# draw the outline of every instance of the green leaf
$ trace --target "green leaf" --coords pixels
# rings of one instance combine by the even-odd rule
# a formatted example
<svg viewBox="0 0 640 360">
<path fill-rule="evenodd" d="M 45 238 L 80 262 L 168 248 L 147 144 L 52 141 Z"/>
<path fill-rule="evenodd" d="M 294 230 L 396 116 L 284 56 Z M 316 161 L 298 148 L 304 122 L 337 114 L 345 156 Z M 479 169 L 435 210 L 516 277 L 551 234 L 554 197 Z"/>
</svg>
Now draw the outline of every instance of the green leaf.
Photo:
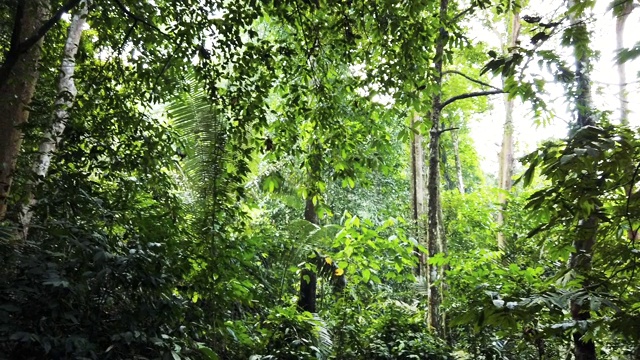
<svg viewBox="0 0 640 360">
<path fill-rule="evenodd" d="M 362 272 L 363 281 L 366 282 L 368 282 L 370 278 L 371 274 L 370 270 L 368 269 L 363 269 Z"/>
<path fill-rule="evenodd" d="M 221 358 L 211 349 L 203 345 L 198 345 L 198 350 L 209 360 L 218 360 Z"/>
</svg>

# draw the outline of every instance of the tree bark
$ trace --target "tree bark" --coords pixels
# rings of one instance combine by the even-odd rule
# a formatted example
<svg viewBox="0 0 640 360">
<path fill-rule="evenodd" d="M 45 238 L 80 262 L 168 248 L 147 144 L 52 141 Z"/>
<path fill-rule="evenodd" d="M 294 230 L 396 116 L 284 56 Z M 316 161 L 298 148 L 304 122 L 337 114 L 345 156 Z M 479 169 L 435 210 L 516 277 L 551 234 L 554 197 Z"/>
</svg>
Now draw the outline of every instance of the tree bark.
<svg viewBox="0 0 640 360">
<path fill-rule="evenodd" d="M 444 185 L 443 187 L 445 191 L 451 190 L 457 188 L 457 184 L 451 176 L 448 165 L 448 161 L 447 152 L 441 149 L 440 154 L 441 158 L 440 159 L 442 170 L 442 174 L 444 181 Z"/>
<path fill-rule="evenodd" d="M 42 38 L 22 53 L 18 51 L 21 45 L 37 33 L 47 19 L 49 12 L 49 2 L 45 0 L 33 0 L 29 1 L 18 2 L 10 50 L 5 60 L 5 64 L 12 63 L 8 68 L 6 77 L 0 85 L 0 135 L 0 222 L 6 217 L 7 204 L 16 164 L 22 141 L 22 132 L 19 127 L 28 121 L 29 113 L 28 108 L 33 96 L 39 75 L 38 70 L 38 65 L 41 55 Z"/>
<path fill-rule="evenodd" d="M 444 49 L 448 36 L 445 26 L 447 19 L 448 0 L 441 0 L 439 16 L 441 25 L 439 36 L 436 43 L 434 62 L 434 85 L 437 89 L 432 99 L 432 107 L 430 117 L 432 123 L 430 131 L 428 177 L 427 185 L 428 211 L 428 230 L 427 228 L 429 257 L 433 257 L 442 252 L 444 247 L 442 241 L 440 219 L 439 214 L 441 210 L 440 189 L 440 169 L 439 142 L 441 133 L 440 129 L 442 85 L 442 71 L 444 59 Z M 440 337 L 444 339 L 444 324 L 441 310 L 442 296 L 442 283 L 438 282 L 443 274 L 442 269 L 435 265 L 428 264 L 429 283 L 430 287 L 429 296 L 429 324 Z"/>
<path fill-rule="evenodd" d="M 503 137 L 499 161 L 499 167 L 498 184 L 500 191 L 498 195 L 499 210 L 497 216 L 497 223 L 500 228 L 503 225 L 507 202 L 508 194 L 512 187 L 513 168 L 514 158 L 514 139 L 513 135 L 514 131 L 513 120 L 514 100 L 509 98 L 509 94 L 504 94 L 503 99 L 505 111 L 505 120 L 503 128 Z M 516 45 L 520 30 L 520 21 L 518 12 L 514 11 L 509 20 L 508 25 L 508 46 L 507 51 L 511 51 Z M 499 249 L 505 249 L 506 243 L 504 235 L 500 230 L 497 235 L 497 244 Z M 505 84 L 505 78 L 503 78 L 503 89 Z"/>
<path fill-rule="evenodd" d="M 625 0 L 616 5 L 613 12 L 616 14 L 616 47 L 618 52 L 624 48 L 624 32 L 626 20 L 637 5 L 631 0 Z M 626 90 L 626 67 L 624 62 L 617 62 L 617 69 L 619 80 L 619 94 L 618 94 L 620 102 L 620 122 L 624 125 L 628 125 L 628 117 L 629 113 L 628 104 L 628 98 Z"/>
<path fill-rule="evenodd" d="M 425 185 L 423 139 L 422 133 L 413 133 L 411 144 L 411 174 L 412 218 L 415 224 L 418 242 L 423 245 L 426 243 L 424 235 L 425 233 L 425 195 Z M 418 265 L 415 271 L 417 276 L 425 276 L 425 255 L 416 248 L 415 252 L 418 259 Z M 415 113 L 411 119 L 411 126 L 412 130 L 416 126 L 416 122 L 421 119 Z"/>
<path fill-rule="evenodd" d="M 317 311 L 316 307 L 317 281 L 317 275 L 315 271 L 305 268 L 303 268 L 300 274 L 300 294 L 298 302 L 298 307 L 303 311 L 307 311 L 313 313 Z M 306 201 L 304 216 L 306 220 L 317 225 L 319 223 L 317 214 L 311 196 Z M 315 264 L 316 260 L 311 263 Z"/>
<path fill-rule="evenodd" d="M 592 114 L 592 105 L 590 87 L 590 74 L 591 68 L 588 44 L 574 44 L 575 70 L 575 81 L 576 81 L 574 98 L 576 117 L 576 128 L 596 125 Z M 569 266 L 583 276 L 591 267 L 592 249 L 595 243 L 598 229 L 598 218 L 593 214 L 584 219 L 580 219 L 575 236 L 573 253 L 571 254 Z M 585 332 L 575 328 L 573 335 L 575 360 L 596 360 L 595 342 L 591 339 L 584 340 Z M 590 318 L 590 306 L 587 302 L 579 304 L 574 300 L 570 300 L 571 315 L 573 320 L 583 322 Z M 576 15 L 573 11 L 570 15 L 571 24 L 576 30 L 587 33 L 586 24 L 581 13 Z M 579 0 L 571 0 L 567 3 L 570 10 Z M 582 284 L 584 289 L 589 285 L 586 279 Z"/>
<path fill-rule="evenodd" d="M 68 29 L 68 33 L 63 52 L 57 89 L 58 93 L 55 103 L 56 110 L 51 128 L 45 134 L 39 148 L 39 156 L 32 169 L 35 175 L 35 180 L 29 185 L 28 194 L 28 202 L 22 207 L 20 215 L 20 222 L 23 238 L 26 239 L 33 214 L 32 209 L 36 202 L 33 191 L 40 184 L 47 174 L 53 155 L 60 141 L 69 117 L 69 109 L 73 106 L 77 92 L 73 78 L 76 64 L 75 59 L 88 12 L 89 0 L 82 2 L 79 12 L 73 16 L 72 21 Z"/>
<path fill-rule="evenodd" d="M 574 244 L 575 248 L 570 257 L 570 267 L 580 274 L 584 274 L 591 269 L 591 265 L 592 249 L 595 244 L 598 227 L 598 218 L 592 215 L 578 225 L 578 230 Z M 596 355 L 595 344 L 593 340 L 583 340 L 584 332 L 576 329 L 573 334 L 573 338 L 575 351 L 575 360 L 596 360 Z M 587 303 L 578 303 L 572 299 L 570 306 L 571 314 L 573 321 L 586 322 L 590 317 L 590 305 Z M 583 279 L 583 287 L 590 285 Z"/>
<path fill-rule="evenodd" d="M 321 155 L 322 149 L 315 141 L 310 147 L 310 157 L 309 161 L 310 165 L 308 176 L 309 191 L 305 202 L 304 219 L 314 224 L 319 225 L 319 218 L 313 200 L 315 196 L 320 194 L 315 184 L 321 177 Z M 300 310 L 314 313 L 317 311 L 316 306 L 317 284 L 317 274 L 316 267 L 318 260 L 314 254 L 309 256 L 308 262 L 314 265 L 312 269 L 302 268 L 300 275 L 300 294 L 298 302 L 298 306 Z"/>
</svg>

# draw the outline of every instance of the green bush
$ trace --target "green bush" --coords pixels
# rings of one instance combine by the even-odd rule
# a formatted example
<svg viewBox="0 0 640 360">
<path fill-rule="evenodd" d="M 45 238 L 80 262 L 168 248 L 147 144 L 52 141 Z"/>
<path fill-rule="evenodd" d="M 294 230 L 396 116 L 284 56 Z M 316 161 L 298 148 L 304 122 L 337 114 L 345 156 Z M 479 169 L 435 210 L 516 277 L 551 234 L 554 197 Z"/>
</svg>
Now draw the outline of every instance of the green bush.
<svg viewBox="0 0 640 360">
<path fill-rule="evenodd" d="M 373 305 L 364 313 L 353 313 L 354 318 L 364 320 L 365 315 L 367 320 L 359 322 L 350 322 L 352 326 L 342 329 L 345 333 L 341 342 L 342 347 L 337 349 L 335 359 L 405 360 L 412 359 L 435 360 L 447 360 L 452 359 L 451 350 L 445 342 L 439 339 L 429 331 L 426 321 L 426 313 L 418 308 L 418 304 L 412 305 L 396 300 L 387 300 Z"/>
</svg>

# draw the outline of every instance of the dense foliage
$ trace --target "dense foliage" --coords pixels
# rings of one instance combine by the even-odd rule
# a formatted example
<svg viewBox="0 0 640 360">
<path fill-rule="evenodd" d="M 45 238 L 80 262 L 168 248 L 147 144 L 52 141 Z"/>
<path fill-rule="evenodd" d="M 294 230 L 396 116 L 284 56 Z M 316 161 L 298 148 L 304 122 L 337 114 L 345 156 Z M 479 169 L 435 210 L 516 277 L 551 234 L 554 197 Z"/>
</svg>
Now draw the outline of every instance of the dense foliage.
<svg viewBox="0 0 640 360">
<path fill-rule="evenodd" d="M 28 4 L 12 0 L 0 3 L 0 109 L 20 108 L 0 121 L 0 131 L 11 131 L 17 140 L 0 144 L 0 206 L 0 290 L 0 359 L 529 359 L 640 359 L 639 227 L 640 133 L 625 119 L 617 120 L 588 101 L 594 29 L 593 1 L 576 1 L 543 14 L 523 1 L 320 1 L 316 0 L 240 1 L 35 0 Z M 472 122 L 498 106 L 490 96 L 518 99 L 532 110 L 532 122 L 547 123 L 554 113 L 552 95 L 558 83 L 575 120 L 565 138 L 545 141 L 522 159 L 515 187 L 510 192 L 494 187 L 495 175 L 481 168 L 482 156 L 494 156 L 475 146 Z M 501 34 L 502 24 L 521 12 L 525 34 L 515 47 L 498 49 L 472 35 L 481 28 Z M 68 63 L 72 23 L 84 23 L 77 54 Z M 616 54 L 620 62 L 631 62 L 638 56 L 637 45 Z M 63 85 L 68 67 L 73 67 L 72 85 Z M 497 234 L 506 238 L 506 246 L 498 246 Z M 47 17 L 40 24 L 29 14 Z M 429 192 L 417 191 L 423 182 Z M 501 210 L 505 221 L 495 221 Z"/>
</svg>

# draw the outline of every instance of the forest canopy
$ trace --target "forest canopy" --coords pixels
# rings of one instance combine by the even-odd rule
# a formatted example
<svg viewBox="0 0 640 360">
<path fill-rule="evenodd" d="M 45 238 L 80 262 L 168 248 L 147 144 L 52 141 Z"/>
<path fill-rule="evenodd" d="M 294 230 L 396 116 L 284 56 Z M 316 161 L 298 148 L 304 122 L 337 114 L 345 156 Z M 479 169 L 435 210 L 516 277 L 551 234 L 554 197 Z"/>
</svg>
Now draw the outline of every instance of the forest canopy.
<svg viewBox="0 0 640 360">
<path fill-rule="evenodd" d="M 517 0 L 429 1 L 259 0 L 9 0 L 0 2 L 0 294 L 0 359 L 433 359 L 576 359 L 640 359 L 640 141 L 637 100 L 640 73 L 632 73 L 640 53 L 637 0 L 577 0 L 532 2 Z M 522 129 L 523 122 L 562 129 L 550 140 Z M 499 155 L 482 145 L 477 128 L 500 135 Z M 609 84 L 598 80 L 603 58 L 614 60 Z M 615 44 L 615 50 L 603 54 L 602 42 Z M 486 158 L 495 159 L 497 169 L 487 170 Z"/>
</svg>

